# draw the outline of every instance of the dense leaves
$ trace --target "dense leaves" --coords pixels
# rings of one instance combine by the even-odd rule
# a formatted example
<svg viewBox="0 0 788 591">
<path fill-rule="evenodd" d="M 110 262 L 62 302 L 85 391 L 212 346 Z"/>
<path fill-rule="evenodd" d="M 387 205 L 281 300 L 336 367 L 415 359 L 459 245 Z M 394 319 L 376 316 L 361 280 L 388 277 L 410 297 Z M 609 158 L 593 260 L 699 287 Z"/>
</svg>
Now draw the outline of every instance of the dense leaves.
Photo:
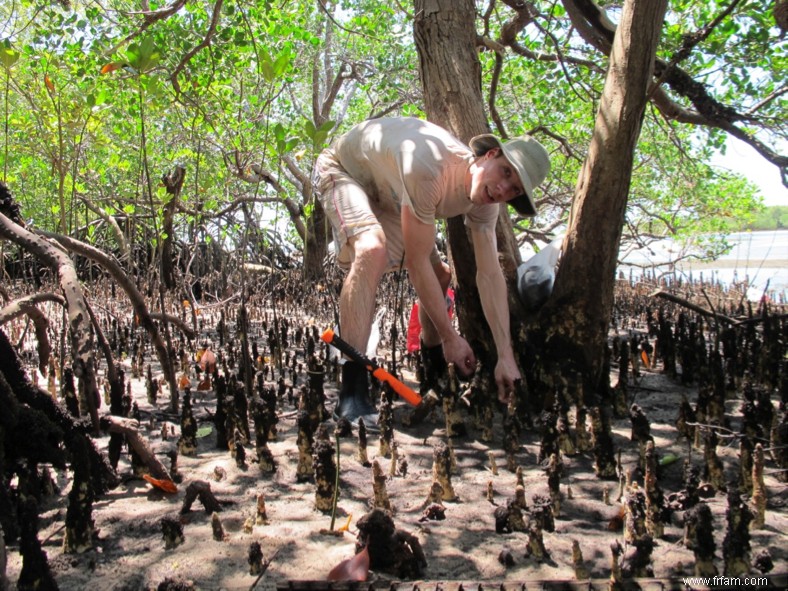
<svg viewBox="0 0 788 591">
<path fill-rule="evenodd" d="M 285 240 L 305 249 L 312 205 L 309 178 L 315 155 L 339 132 L 363 118 L 392 114 L 423 116 L 417 58 L 412 39 L 412 5 L 400 2 L 342 1 L 249 2 L 228 0 L 155 2 L 143 13 L 138 2 L 114 0 L 104 3 L 39 3 L 23 0 L 0 6 L 0 62 L 2 66 L 3 176 L 22 205 L 23 216 L 34 224 L 116 248 L 120 229 L 129 245 L 157 245 L 168 195 L 159 179 L 178 165 L 187 170 L 172 229 L 183 247 L 212 240 L 262 260 L 274 241 Z M 477 3 L 483 83 L 493 130 L 506 137 L 531 132 L 546 144 L 552 153 L 553 170 L 539 199 L 540 216 L 516 226 L 523 242 L 549 236 L 565 222 L 592 128 L 607 65 L 605 53 L 573 24 L 570 2 L 534 2 L 527 14 L 517 2 Z M 755 0 L 712 2 L 674 1 L 663 29 L 660 58 L 687 73 L 717 101 L 741 116 L 736 123 L 742 135 L 756 137 L 774 156 L 785 137 L 783 73 L 788 69 L 772 14 Z M 731 130 L 678 123 L 654 106 L 648 113 L 638 151 L 624 241 L 724 231 L 757 210 L 755 189 L 741 179 L 724 177 L 704 163 Z M 666 94 L 683 110 L 697 107 L 677 89 L 663 84 Z M 273 220 L 288 220 L 274 232 L 250 232 L 248 228 L 272 226 Z M 614 3 L 600 2 L 613 25 L 619 13 Z"/>
</svg>

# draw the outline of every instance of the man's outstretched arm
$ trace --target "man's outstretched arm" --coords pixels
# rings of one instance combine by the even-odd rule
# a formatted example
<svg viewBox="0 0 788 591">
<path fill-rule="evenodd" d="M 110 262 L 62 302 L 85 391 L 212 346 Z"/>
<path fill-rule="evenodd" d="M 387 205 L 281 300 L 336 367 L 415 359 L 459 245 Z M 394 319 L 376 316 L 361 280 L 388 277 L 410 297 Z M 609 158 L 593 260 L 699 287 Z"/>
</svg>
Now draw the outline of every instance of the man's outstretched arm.
<svg viewBox="0 0 788 591">
<path fill-rule="evenodd" d="M 495 377 L 499 400 L 507 403 L 514 390 L 514 381 L 522 378 L 514 357 L 511 343 L 510 324 L 507 289 L 506 282 L 498 260 L 497 243 L 494 227 L 489 229 L 475 229 L 471 231 L 477 268 L 476 280 L 484 314 L 490 327 L 496 347 L 498 359 L 495 370 Z"/>
<path fill-rule="evenodd" d="M 419 297 L 420 305 L 430 317 L 441 340 L 446 361 L 453 364 L 462 375 L 470 374 L 475 366 L 475 356 L 469 345 L 457 332 L 452 325 L 447 311 L 444 294 L 431 263 L 430 257 L 435 243 L 435 230 L 434 225 L 424 223 L 416 217 L 408 206 L 403 206 L 401 215 L 403 235 L 405 247 L 405 264 L 412 283 Z"/>
</svg>

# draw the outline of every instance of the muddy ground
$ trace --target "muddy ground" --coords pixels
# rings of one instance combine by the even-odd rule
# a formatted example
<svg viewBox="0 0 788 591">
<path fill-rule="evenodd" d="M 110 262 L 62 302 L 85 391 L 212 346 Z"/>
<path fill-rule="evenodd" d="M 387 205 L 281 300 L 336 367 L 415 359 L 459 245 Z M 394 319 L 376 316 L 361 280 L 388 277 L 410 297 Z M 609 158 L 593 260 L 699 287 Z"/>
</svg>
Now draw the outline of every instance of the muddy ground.
<svg viewBox="0 0 788 591">
<path fill-rule="evenodd" d="M 211 419 L 215 409 L 215 394 L 210 391 L 195 394 L 194 411 L 201 429 L 195 457 L 179 456 L 178 469 L 183 478 L 176 494 L 165 494 L 133 475 L 127 453 L 122 456 L 119 471 L 123 483 L 94 503 L 95 548 L 79 555 L 65 555 L 62 550 L 70 473 L 53 471 L 58 492 L 44 502 L 39 535 L 60 589 L 110 590 L 155 588 L 167 578 L 190 582 L 197 589 L 274 589 L 290 581 L 324 581 L 332 567 L 354 555 L 358 519 L 372 508 L 372 468 L 359 464 L 355 437 L 341 439 L 340 488 L 334 530 L 349 523 L 348 531 L 330 536 L 331 514 L 315 510 L 315 484 L 297 481 L 296 412 L 284 399 L 279 408 L 278 438 L 269 445 L 279 468 L 271 475 L 262 475 L 255 462 L 253 445 L 248 446 L 248 468 L 241 470 L 228 452 L 216 449 Z M 432 481 L 433 445 L 445 439 L 445 422 L 439 409 L 418 425 L 403 426 L 403 419 L 412 409 L 402 401 L 395 402 L 395 437 L 400 457 L 407 459 L 407 474 L 397 473 L 385 481 L 396 526 L 418 537 L 428 563 L 421 579 L 432 583 L 458 581 L 497 584 L 506 581 L 575 581 L 571 544 L 576 540 L 583 554 L 583 565 L 592 579 L 606 579 L 610 573 L 612 543 L 623 540 L 621 526 L 614 521 L 620 510 L 618 483 L 596 478 L 591 453 L 563 457 L 562 502 L 553 532 L 544 532 L 544 543 L 550 557 L 541 561 L 524 557 L 528 536 L 525 532 L 496 533 L 494 510 L 515 496 L 516 476 L 506 468 L 501 413 L 495 415 L 495 441 L 486 443 L 466 412 L 468 435 L 453 440 L 457 466 L 451 478 L 458 500 L 445 503 L 445 520 L 423 520 L 423 511 Z M 666 495 L 681 489 L 682 461 L 689 456 L 700 465 L 702 452 L 677 439 L 676 420 L 681 397 L 696 400 L 697 386 L 681 387 L 660 372 L 641 368 L 641 376 L 628 385 L 633 400 L 646 412 L 659 455 L 675 454 L 679 459 L 663 468 L 660 484 Z M 775 565 L 771 573 L 788 573 L 788 486 L 775 478 L 773 463 L 767 462 L 766 484 L 769 497 L 765 527 L 752 531 L 751 556 L 768 551 Z M 147 401 L 144 377 L 132 378 L 129 358 L 122 362 L 143 420 L 139 428 L 168 467 L 167 451 L 176 446 L 176 436 L 162 441 L 162 424 L 178 430 L 178 416 L 168 415 L 165 396 L 154 406 Z M 692 576 L 694 556 L 682 543 L 681 513 L 674 513 L 651 556 L 655 578 Z M 516 460 L 522 470 L 527 500 L 548 492 L 544 468 L 536 463 L 540 439 L 536 429 L 524 430 Z M 211 518 L 197 501 L 188 514 L 179 516 L 187 484 L 195 480 L 207 481 L 223 505 L 220 517 L 226 536 L 221 542 L 214 539 Z M 613 421 L 614 441 L 625 470 L 636 463 L 637 445 L 630 440 L 631 422 L 626 418 Z M 714 515 L 717 568 L 723 573 L 722 544 L 726 528 L 726 495 L 719 491 L 707 501 Z M 185 542 L 166 550 L 160 521 L 165 517 L 181 519 Z M 267 566 L 263 576 L 250 575 L 247 557 L 251 542 L 260 543 Z M 729 476 L 738 469 L 738 445 L 722 443 L 717 449 Z M 269 522 L 245 529 L 245 522 L 256 515 L 257 497 L 263 493 Z M 14 586 L 21 567 L 17 546 L 9 546 L 8 580 Z M 390 474 L 390 458 L 380 456 L 376 437 L 369 438 L 368 459 L 378 461 L 385 474 Z M 397 577 L 373 570 L 369 578 L 384 586 Z M 327 407 L 331 411 L 336 399 L 336 384 L 326 383 Z M 727 407 L 735 428 L 741 400 L 730 399 Z M 508 550 L 515 563 L 507 567 L 498 560 L 502 550 Z M 404 370 L 404 381 L 417 388 L 412 369 Z M 489 452 L 496 456 L 497 474 L 491 468 Z M 106 448 L 108 436 L 97 439 L 99 447 Z M 487 496 L 490 482 L 493 490 L 492 503 Z M 615 368 L 610 382 L 617 383 Z"/>
</svg>

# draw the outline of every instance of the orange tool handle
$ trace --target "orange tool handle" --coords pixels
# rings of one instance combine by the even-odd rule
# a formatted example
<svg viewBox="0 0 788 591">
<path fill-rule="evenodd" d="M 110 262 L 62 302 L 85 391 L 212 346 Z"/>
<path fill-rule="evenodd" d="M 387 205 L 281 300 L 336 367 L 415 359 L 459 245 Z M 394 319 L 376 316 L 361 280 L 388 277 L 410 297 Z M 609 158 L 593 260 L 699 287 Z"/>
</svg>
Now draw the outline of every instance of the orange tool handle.
<svg viewBox="0 0 788 591">
<path fill-rule="evenodd" d="M 414 406 L 420 405 L 422 401 L 422 397 L 383 368 L 360 352 L 348 343 L 335 334 L 333 330 L 329 328 L 321 335 L 321 339 L 325 342 L 333 346 L 356 362 L 361 364 L 376 378 L 382 382 L 386 383 L 401 397 L 407 402 Z"/>
</svg>

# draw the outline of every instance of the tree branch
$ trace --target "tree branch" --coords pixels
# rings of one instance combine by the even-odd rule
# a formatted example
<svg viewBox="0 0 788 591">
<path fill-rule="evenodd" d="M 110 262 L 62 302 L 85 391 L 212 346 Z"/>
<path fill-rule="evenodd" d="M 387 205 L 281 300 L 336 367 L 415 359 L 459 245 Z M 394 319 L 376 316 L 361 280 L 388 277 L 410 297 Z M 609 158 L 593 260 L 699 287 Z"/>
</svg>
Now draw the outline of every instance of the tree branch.
<svg viewBox="0 0 788 591">
<path fill-rule="evenodd" d="M 694 111 L 681 107 L 671 100 L 658 84 L 654 84 L 650 91 L 650 98 L 666 118 L 676 120 L 680 122 L 720 129 L 753 147 L 756 151 L 768 161 L 777 166 L 781 174 L 783 184 L 788 187 L 788 156 L 782 156 L 751 135 L 734 125 L 738 121 L 754 121 L 752 110 L 745 114 L 740 114 L 734 109 L 719 102 L 710 95 L 704 85 L 696 81 L 686 72 L 674 64 L 656 59 L 654 72 L 658 82 L 665 81 L 672 91 L 689 100 L 695 109 Z M 583 38 L 608 56 L 616 28 L 600 7 L 591 0 L 564 0 L 564 5 L 573 23 Z M 696 36 L 708 35 L 707 29 L 716 25 L 740 0 L 733 0 L 733 4 Z"/>
<path fill-rule="evenodd" d="M 77 253 L 101 265 L 113 278 L 125 292 L 141 325 L 148 333 L 152 340 L 164 374 L 171 391 L 171 395 L 176 401 L 178 390 L 173 367 L 166 347 L 146 305 L 143 297 L 129 275 L 123 271 L 113 256 L 107 254 L 87 244 L 66 236 L 41 231 L 42 235 L 52 238 L 69 250 Z M 84 315 L 87 319 L 87 310 Z"/>
<path fill-rule="evenodd" d="M 679 63 L 689 56 L 693 48 L 708 37 L 717 25 L 718 25 L 730 14 L 741 0 L 733 0 L 731 4 L 725 9 L 714 19 L 699 31 L 694 33 L 685 35 L 682 47 L 676 52 L 667 65 L 664 72 L 660 75 L 655 84 L 655 88 L 661 85 L 668 73 Z"/>
<path fill-rule="evenodd" d="M 178 75 L 181 71 L 191 59 L 195 55 L 201 50 L 209 45 L 218 25 L 222 6 L 224 0 L 216 0 L 213 11 L 211 22 L 208 30 L 202 41 L 190 51 L 186 53 L 179 63 L 170 75 L 170 79 L 177 95 L 181 93 L 180 86 L 177 79 Z"/>
<path fill-rule="evenodd" d="M 84 196 L 79 196 L 80 201 L 82 201 L 88 209 L 100 217 L 108 225 L 116 239 L 120 250 L 122 254 L 122 258 L 129 261 L 133 264 L 133 260 L 128 243 L 114 216 L 109 215 L 100 208 L 93 204 L 91 200 Z"/>
<path fill-rule="evenodd" d="M 28 315 L 34 325 L 36 335 L 39 360 L 39 369 L 43 375 L 47 375 L 47 368 L 51 351 L 47 330 L 49 322 L 46 316 L 37 306 L 37 304 L 50 301 L 58 303 L 64 307 L 67 301 L 60 295 L 52 293 L 37 293 L 16 300 L 0 309 L 0 326 L 13 319 L 24 314 Z"/>
<path fill-rule="evenodd" d="M 107 51 L 107 54 L 112 54 L 125 44 L 129 42 L 141 34 L 156 22 L 169 18 L 175 14 L 185 5 L 188 0 L 175 0 L 171 5 L 155 11 L 126 12 L 127 15 L 144 15 L 143 24 L 136 30 Z"/>
<path fill-rule="evenodd" d="M 280 202 L 285 206 L 294 225 L 297 232 L 302 239 L 306 239 L 306 228 L 304 224 L 302 207 L 288 197 L 285 189 L 274 177 L 270 171 L 257 164 L 253 164 L 246 168 L 254 174 L 250 174 L 245 170 L 231 169 L 238 177 L 247 182 L 254 183 L 265 182 L 269 185 L 274 188 L 279 197 L 275 201 Z"/>
<path fill-rule="evenodd" d="M 60 285 L 65 295 L 71 339 L 74 375 L 79 379 L 79 386 L 86 399 L 94 430 L 98 430 L 98 410 L 99 399 L 95 370 L 96 365 L 93 350 L 93 340 L 84 293 L 72 261 L 64 251 L 57 245 L 13 222 L 4 215 L 0 213 L 0 236 L 15 243 L 41 260 L 57 273 Z"/>
<path fill-rule="evenodd" d="M 723 321 L 729 324 L 735 324 L 736 321 L 728 316 L 710 311 L 683 298 L 659 289 L 651 293 L 649 297 L 659 297 L 678 304 L 702 315 L 708 317 Z"/>
<path fill-rule="evenodd" d="M 174 325 L 190 340 L 196 339 L 196 333 L 179 318 L 171 314 L 151 313 L 151 319 L 161 321 Z"/>
<path fill-rule="evenodd" d="M 159 479 L 173 480 L 168 470 L 158 459 L 148 443 L 139 433 L 139 422 L 135 420 L 111 415 L 106 415 L 101 418 L 102 425 L 108 432 L 120 434 L 124 435 L 130 447 L 137 453 L 141 460 L 148 468 L 154 478 Z"/>
</svg>

